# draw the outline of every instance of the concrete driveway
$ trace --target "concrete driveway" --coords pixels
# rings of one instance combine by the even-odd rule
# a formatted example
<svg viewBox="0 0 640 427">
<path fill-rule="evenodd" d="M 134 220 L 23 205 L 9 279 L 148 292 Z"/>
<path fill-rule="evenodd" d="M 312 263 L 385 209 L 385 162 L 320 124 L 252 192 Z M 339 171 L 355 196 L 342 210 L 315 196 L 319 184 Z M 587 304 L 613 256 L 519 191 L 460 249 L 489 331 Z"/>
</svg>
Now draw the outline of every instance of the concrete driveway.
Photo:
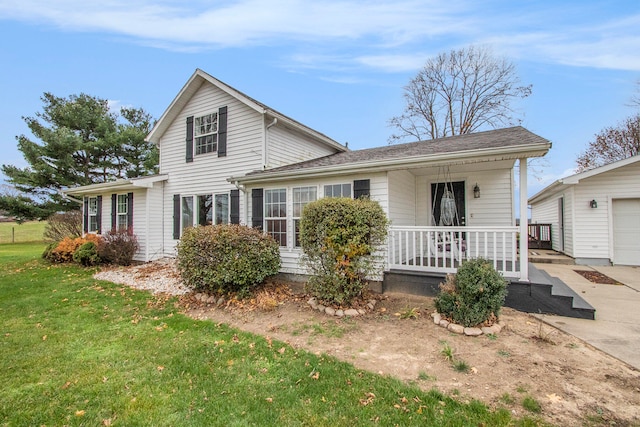
<svg viewBox="0 0 640 427">
<path fill-rule="evenodd" d="M 536 315 L 550 324 L 585 341 L 595 347 L 619 359 L 640 370 L 640 267 L 612 266 L 592 266 L 549 264 L 536 263 L 535 266 L 562 280 L 596 309 L 596 320 L 589 320 L 547 315 Z M 591 270 L 598 271 L 623 284 L 621 285 L 609 285 L 592 283 L 573 270 Z"/>
</svg>

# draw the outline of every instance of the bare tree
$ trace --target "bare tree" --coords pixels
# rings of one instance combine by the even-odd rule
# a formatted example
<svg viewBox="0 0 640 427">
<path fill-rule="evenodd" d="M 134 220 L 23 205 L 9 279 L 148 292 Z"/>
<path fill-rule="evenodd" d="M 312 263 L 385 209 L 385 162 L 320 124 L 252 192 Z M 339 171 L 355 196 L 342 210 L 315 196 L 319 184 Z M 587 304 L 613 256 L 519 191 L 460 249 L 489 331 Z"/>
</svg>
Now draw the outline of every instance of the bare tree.
<svg viewBox="0 0 640 427">
<path fill-rule="evenodd" d="M 595 140 L 590 142 L 586 150 L 576 158 L 577 170 L 580 172 L 604 165 L 633 156 L 640 154 L 640 114 L 626 119 L 616 127 L 610 127 L 606 128 L 599 133 L 595 135 Z"/>
<path fill-rule="evenodd" d="M 514 111 L 510 104 L 513 100 L 530 96 L 533 86 L 518 86 L 519 80 L 515 72 L 515 65 L 503 58 L 495 57 L 487 47 L 469 47 L 440 54 L 428 60 L 425 65 L 403 90 L 406 106 L 403 114 L 390 119 L 389 125 L 396 128 L 398 132 L 389 137 L 389 142 L 399 142 L 409 138 L 417 140 L 432 139 L 448 136 L 471 133 L 484 127 L 493 128 L 511 124 Z"/>
</svg>

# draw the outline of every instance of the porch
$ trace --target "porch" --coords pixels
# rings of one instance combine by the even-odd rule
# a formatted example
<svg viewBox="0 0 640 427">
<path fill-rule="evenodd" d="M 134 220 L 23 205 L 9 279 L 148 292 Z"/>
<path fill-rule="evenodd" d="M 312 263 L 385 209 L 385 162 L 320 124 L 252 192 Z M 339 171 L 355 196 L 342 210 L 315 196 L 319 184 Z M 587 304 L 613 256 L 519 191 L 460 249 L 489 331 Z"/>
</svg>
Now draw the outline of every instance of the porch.
<svg viewBox="0 0 640 427">
<path fill-rule="evenodd" d="M 391 226 L 389 232 L 387 265 L 389 270 L 419 272 L 440 274 L 455 273 L 458 267 L 464 260 L 481 257 L 491 261 L 495 269 L 507 278 L 528 280 L 523 271 L 518 253 L 518 239 L 519 227 L 463 226 L 456 227 L 442 226 Z"/>
</svg>

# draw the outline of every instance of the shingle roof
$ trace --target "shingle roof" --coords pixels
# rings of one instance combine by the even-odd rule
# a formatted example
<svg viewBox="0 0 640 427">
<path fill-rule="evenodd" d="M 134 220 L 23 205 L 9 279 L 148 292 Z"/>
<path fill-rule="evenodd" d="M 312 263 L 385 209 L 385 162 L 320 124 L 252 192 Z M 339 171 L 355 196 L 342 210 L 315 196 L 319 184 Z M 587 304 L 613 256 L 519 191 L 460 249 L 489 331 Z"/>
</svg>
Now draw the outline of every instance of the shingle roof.
<svg viewBox="0 0 640 427">
<path fill-rule="evenodd" d="M 474 152 L 485 149 L 494 149 L 536 145 L 550 146 L 550 142 L 520 126 L 513 127 L 423 141 L 350 151 L 338 153 L 319 158 L 267 170 L 250 172 L 245 176 L 257 176 L 261 174 L 268 174 L 316 168 L 330 168 L 335 166 L 377 161 L 381 162 L 402 159 L 433 157 L 447 153 Z"/>
</svg>

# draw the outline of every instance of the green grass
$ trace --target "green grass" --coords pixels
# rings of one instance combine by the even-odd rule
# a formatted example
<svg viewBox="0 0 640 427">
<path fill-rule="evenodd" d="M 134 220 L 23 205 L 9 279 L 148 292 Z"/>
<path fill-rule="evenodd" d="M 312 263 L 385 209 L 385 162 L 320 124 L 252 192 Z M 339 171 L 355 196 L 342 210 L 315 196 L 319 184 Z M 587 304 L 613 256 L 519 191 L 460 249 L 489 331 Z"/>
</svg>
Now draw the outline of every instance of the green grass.
<svg viewBox="0 0 640 427">
<path fill-rule="evenodd" d="M 19 224 L 12 222 L 0 222 L 0 244 L 10 243 L 41 242 L 43 239 L 43 235 L 46 223 L 45 221 L 32 221 Z"/>
<path fill-rule="evenodd" d="M 173 301 L 154 297 L 148 293 L 92 279 L 92 270 L 70 265 L 49 265 L 40 260 L 43 244 L 0 245 L 0 425 L 37 425 L 188 426 L 301 425 L 318 426 L 365 425 L 492 425 L 530 425 L 530 419 L 515 420 L 506 409 L 491 411 L 480 402 L 461 403 L 434 390 L 426 392 L 395 379 L 366 372 L 328 356 L 311 354 L 285 344 L 208 321 L 198 321 L 180 314 Z"/>
</svg>

